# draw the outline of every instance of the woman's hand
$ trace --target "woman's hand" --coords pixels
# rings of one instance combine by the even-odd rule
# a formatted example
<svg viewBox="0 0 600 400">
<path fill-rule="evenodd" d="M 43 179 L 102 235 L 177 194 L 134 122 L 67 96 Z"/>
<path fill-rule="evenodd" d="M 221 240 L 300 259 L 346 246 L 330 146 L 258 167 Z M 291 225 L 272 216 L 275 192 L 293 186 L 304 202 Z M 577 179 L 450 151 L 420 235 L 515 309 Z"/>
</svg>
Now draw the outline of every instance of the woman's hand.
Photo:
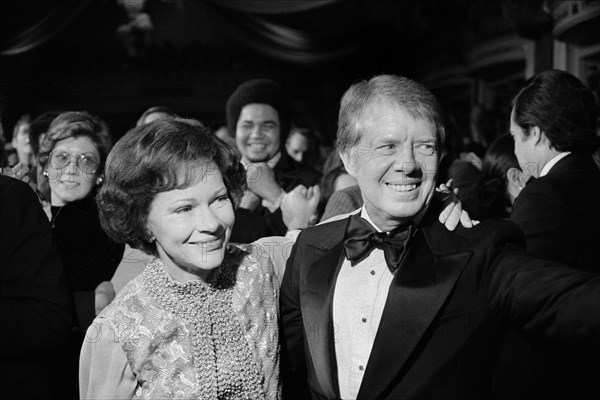
<svg viewBox="0 0 600 400">
<path fill-rule="evenodd" d="M 302 229 L 315 224 L 318 218 L 317 209 L 320 198 L 320 190 L 318 186 L 313 186 L 308 189 L 304 185 L 299 185 L 291 191 L 283 196 L 281 203 L 281 209 L 284 223 L 289 230 Z"/>
</svg>

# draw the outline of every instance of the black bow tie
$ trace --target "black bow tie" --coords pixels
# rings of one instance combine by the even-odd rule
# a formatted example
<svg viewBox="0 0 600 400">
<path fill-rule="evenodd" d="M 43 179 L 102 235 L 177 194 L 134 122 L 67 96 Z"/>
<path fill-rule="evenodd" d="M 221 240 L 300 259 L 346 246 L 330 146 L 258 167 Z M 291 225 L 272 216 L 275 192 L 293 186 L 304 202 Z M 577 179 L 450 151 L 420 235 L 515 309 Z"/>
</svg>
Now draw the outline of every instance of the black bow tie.
<svg viewBox="0 0 600 400">
<path fill-rule="evenodd" d="M 413 223 L 403 224 L 389 233 L 382 232 L 378 232 L 365 220 L 358 214 L 353 214 L 350 218 L 346 231 L 344 246 L 347 258 L 354 265 L 369 255 L 373 248 L 378 248 L 383 250 L 387 266 L 392 273 L 397 269 L 404 255 L 408 242 L 412 235 L 413 231 Z"/>
</svg>

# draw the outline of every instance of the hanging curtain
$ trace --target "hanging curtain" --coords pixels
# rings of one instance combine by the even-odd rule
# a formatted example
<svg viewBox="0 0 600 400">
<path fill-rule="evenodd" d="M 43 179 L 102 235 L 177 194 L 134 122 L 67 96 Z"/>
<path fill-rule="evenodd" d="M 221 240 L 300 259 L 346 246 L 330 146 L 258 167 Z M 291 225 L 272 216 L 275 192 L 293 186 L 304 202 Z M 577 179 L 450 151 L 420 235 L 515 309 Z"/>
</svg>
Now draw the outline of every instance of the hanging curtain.
<svg viewBox="0 0 600 400">
<path fill-rule="evenodd" d="M 51 5 L 35 3 L 33 5 L 48 8 L 47 12 L 36 20 L 23 22 L 23 27 L 16 28 L 6 33 L 7 37 L 3 38 L 0 44 L 0 56 L 5 56 L 21 54 L 30 50 L 49 40 L 64 29 L 79 16 L 82 11 L 93 1 L 91 0 L 62 0 L 60 1 L 54 1 Z M 12 14 L 11 18 L 16 17 Z"/>
<path fill-rule="evenodd" d="M 306 11 L 323 7 L 339 1 L 340 0 L 252 0 L 206 0 L 218 6 L 229 9 L 233 11 L 240 12 L 258 14 L 288 14 Z"/>
</svg>

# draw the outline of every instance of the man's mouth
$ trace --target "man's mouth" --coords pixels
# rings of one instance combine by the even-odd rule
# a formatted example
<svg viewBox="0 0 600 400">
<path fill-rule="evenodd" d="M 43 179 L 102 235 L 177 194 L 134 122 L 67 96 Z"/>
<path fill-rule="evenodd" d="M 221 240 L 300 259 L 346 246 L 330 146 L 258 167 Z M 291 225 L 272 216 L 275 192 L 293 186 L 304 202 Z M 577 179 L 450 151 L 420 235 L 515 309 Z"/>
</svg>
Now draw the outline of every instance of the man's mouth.
<svg viewBox="0 0 600 400">
<path fill-rule="evenodd" d="M 255 150 L 263 150 L 267 148 L 267 144 L 265 143 L 249 143 L 247 147 L 250 149 Z"/>
<path fill-rule="evenodd" d="M 387 186 L 391 188 L 393 190 L 397 192 L 409 192 L 417 189 L 421 184 L 420 182 L 416 182 L 418 183 L 406 184 L 394 184 L 388 183 Z"/>
</svg>

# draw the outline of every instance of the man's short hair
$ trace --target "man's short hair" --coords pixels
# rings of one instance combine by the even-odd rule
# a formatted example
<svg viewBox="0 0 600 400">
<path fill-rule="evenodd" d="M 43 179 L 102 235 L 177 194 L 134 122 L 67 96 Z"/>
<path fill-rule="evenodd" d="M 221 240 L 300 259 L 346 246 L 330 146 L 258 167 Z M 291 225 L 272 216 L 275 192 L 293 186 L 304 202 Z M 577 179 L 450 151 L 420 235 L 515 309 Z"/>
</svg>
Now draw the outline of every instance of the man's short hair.
<svg viewBox="0 0 600 400">
<path fill-rule="evenodd" d="M 436 130 L 437 144 L 437 151 L 441 151 L 445 135 L 442 109 L 436 97 L 423 85 L 402 76 L 388 75 L 378 75 L 367 81 L 363 80 L 352 85 L 344 94 L 341 100 L 338 122 L 337 139 L 337 147 L 339 152 L 346 152 L 358 144 L 361 133 L 358 128 L 362 119 L 366 116 L 366 112 L 369 106 L 379 100 L 391 101 L 401 107 L 410 115 L 415 118 L 427 121 L 433 124 Z"/>
<path fill-rule="evenodd" d="M 280 148 L 283 148 L 290 130 L 291 110 L 291 106 L 289 98 L 287 94 L 279 84 L 269 79 L 254 79 L 242 83 L 232 94 L 227 101 L 226 110 L 227 126 L 230 133 L 235 137 L 237 123 L 243 107 L 249 104 L 267 104 L 274 108 L 278 114 L 280 126 Z"/>
<path fill-rule="evenodd" d="M 524 132 L 528 137 L 530 128 L 537 126 L 546 136 L 550 142 L 552 147 L 558 151 L 567 151 L 591 153 L 598 147 L 598 139 L 596 135 L 598 112 L 593 93 L 578 79 L 568 72 L 557 70 L 547 70 L 530 79 L 515 97 L 513 101 L 514 121 Z"/>
</svg>

